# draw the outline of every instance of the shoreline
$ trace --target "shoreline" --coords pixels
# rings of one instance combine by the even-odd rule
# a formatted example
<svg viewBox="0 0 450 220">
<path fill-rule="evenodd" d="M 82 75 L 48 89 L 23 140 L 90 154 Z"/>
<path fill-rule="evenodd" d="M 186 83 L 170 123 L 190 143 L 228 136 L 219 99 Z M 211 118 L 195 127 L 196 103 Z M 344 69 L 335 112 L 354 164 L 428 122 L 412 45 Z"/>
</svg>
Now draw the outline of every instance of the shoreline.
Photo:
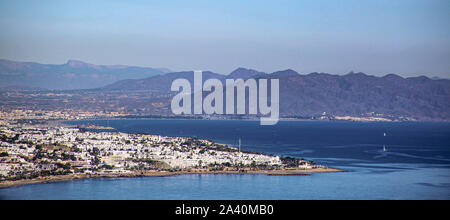
<svg viewBox="0 0 450 220">
<path fill-rule="evenodd" d="M 450 123 L 450 121 L 444 120 L 400 120 L 380 121 L 376 121 L 354 120 L 345 120 L 329 119 L 325 120 L 319 119 L 308 119 L 286 118 L 279 118 L 279 122 L 283 121 L 284 122 L 336 122 L 359 123 Z M 156 117 L 128 118 L 118 118 L 110 117 L 112 118 L 104 117 L 104 118 L 101 117 L 97 118 L 75 119 L 53 119 L 56 121 L 66 122 L 85 121 L 91 121 L 108 120 L 112 121 L 121 120 L 188 120 L 211 121 L 259 121 L 259 119 L 232 119 L 234 118 L 226 119 L 208 119 L 204 118 L 202 119 L 180 118 L 160 118 Z M 65 124 L 70 125 L 72 124 Z"/>
<path fill-rule="evenodd" d="M 145 177 L 163 177 L 181 175 L 194 175 L 239 174 L 264 175 L 275 176 L 298 175 L 310 175 L 313 173 L 336 172 L 344 172 L 341 170 L 321 166 L 307 169 L 294 166 L 284 166 L 275 168 L 252 168 L 248 167 L 244 168 L 226 168 L 223 170 L 208 169 L 206 166 L 202 168 L 188 164 L 190 168 L 185 168 L 178 171 L 170 171 L 165 168 L 162 170 L 157 170 L 156 168 L 152 167 L 146 170 L 142 168 L 136 169 L 130 169 L 125 172 L 118 171 L 113 172 L 109 171 L 96 171 L 93 173 L 85 173 L 76 171 L 63 175 L 45 175 L 30 179 L 25 178 L 16 180 L 6 180 L 0 181 L 0 189 L 25 185 L 77 180 L 81 179 L 104 178 L 122 178 Z M 76 126 L 69 123 L 74 121 L 60 120 L 52 120 L 42 125 L 34 125 L 37 127 L 43 126 L 43 125 L 52 127 L 57 126 L 69 128 Z M 260 155 L 268 157 L 275 157 L 272 155 L 267 155 L 263 153 L 245 152 L 248 154 Z M 97 141 L 96 133 L 101 131 L 92 131 L 95 137 L 87 136 L 88 140 L 92 139 Z M 169 138 L 170 143 L 181 145 L 181 140 L 172 140 Z M 271 160 L 266 162 L 267 164 L 273 160 L 273 158 L 258 158 L 262 160 Z M 234 155 L 240 159 L 245 160 L 245 156 Z M 110 132 L 120 134 L 122 134 L 120 131 L 115 130 Z M 276 162 L 277 163 L 283 163 L 278 156 Z M 134 142 L 138 140 L 136 137 L 130 138 Z M 211 144 L 220 144 L 210 140 Z M 119 119 L 117 118 L 113 120 L 128 120 L 126 119 Z M 152 143 L 153 139 L 146 139 Z M 136 163 L 144 162 L 146 161 L 136 161 Z M 89 125 L 94 126 L 105 128 L 97 125 Z M 75 120 L 78 121 L 87 121 L 85 120 Z M 167 119 L 158 119 L 162 121 Z M 71 135 L 73 133 L 65 132 Z M 63 139 L 63 142 L 69 140 Z M 200 156 L 202 153 L 197 152 Z M 198 145 L 198 142 L 193 145 Z M 98 160 L 96 154 L 95 158 Z M 214 151 L 216 148 L 211 149 Z M 91 152 L 88 153 L 92 156 Z M 122 143 L 124 147 L 126 145 Z M 123 134 L 128 134 L 127 132 Z M 53 148 L 49 150 L 54 150 Z"/>
<path fill-rule="evenodd" d="M 62 119 L 56 119 L 54 120 L 67 121 L 84 121 L 107 120 L 112 120 L 110 121 L 119 120 L 191 120 L 212 121 L 258 121 L 261 119 L 255 118 L 211 118 L 174 118 L 166 117 L 168 118 L 160 117 L 140 117 L 120 118 L 110 117 L 112 118 L 104 117 L 97 118 L 75 119 L 68 119 L 70 120 Z M 380 122 L 392 123 L 407 122 L 450 122 L 450 121 L 437 121 L 429 120 L 431 121 L 425 120 L 406 120 L 404 121 L 400 120 L 378 121 L 354 120 L 350 120 L 328 119 L 311 119 L 289 118 L 279 118 L 279 121 L 285 121 L 308 122 L 364 122 L 362 123 Z"/>
<path fill-rule="evenodd" d="M 242 170 L 220 171 L 197 170 L 169 172 L 167 171 L 141 171 L 125 173 L 108 173 L 86 174 L 72 174 L 56 176 L 52 176 L 40 177 L 32 179 L 25 179 L 12 181 L 8 180 L 0 182 L 0 189 L 16 187 L 27 185 L 70 181 L 87 179 L 106 178 L 125 178 L 148 177 L 164 177 L 184 175 L 225 175 L 229 174 L 234 175 L 238 174 L 243 175 L 256 175 L 279 176 L 310 175 L 314 173 L 323 173 L 344 172 L 346 171 L 333 168 L 300 169 L 298 168 L 290 168 L 282 170 Z"/>
</svg>

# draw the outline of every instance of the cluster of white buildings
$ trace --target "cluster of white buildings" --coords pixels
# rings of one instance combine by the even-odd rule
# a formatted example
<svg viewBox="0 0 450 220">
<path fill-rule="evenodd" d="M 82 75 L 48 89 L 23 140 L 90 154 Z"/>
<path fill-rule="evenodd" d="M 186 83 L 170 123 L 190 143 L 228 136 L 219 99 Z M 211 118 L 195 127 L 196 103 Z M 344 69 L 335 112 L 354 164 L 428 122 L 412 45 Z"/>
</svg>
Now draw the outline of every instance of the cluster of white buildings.
<svg viewBox="0 0 450 220">
<path fill-rule="evenodd" d="M 98 112 L 76 111 L 62 111 L 40 110 L 22 110 L 18 110 L 4 111 L 0 111 L 0 119 L 4 118 L 11 119 L 33 119 L 48 120 L 52 119 L 75 120 L 79 120 L 106 117 L 113 117 L 124 116 L 128 114 L 116 112 Z"/>
<path fill-rule="evenodd" d="M 114 172 L 130 172 L 136 169 L 154 169 L 152 162 L 157 161 L 160 165 L 164 164 L 166 168 L 177 169 L 187 169 L 191 168 L 225 164 L 238 165 L 265 165 L 282 166 L 282 162 L 279 157 L 259 154 L 241 152 L 235 148 L 205 140 L 176 137 L 166 137 L 142 134 L 131 134 L 115 132 L 83 132 L 76 128 L 58 127 L 47 127 L 21 124 L 13 125 L 3 121 L 0 125 L 0 153 L 4 153 L 0 160 L 0 174 L 4 177 L 10 177 L 14 174 L 39 172 L 45 170 L 60 170 L 65 169 L 73 173 Z M 62 168 L 63 165 L 70 165 Z"/>
</svg>

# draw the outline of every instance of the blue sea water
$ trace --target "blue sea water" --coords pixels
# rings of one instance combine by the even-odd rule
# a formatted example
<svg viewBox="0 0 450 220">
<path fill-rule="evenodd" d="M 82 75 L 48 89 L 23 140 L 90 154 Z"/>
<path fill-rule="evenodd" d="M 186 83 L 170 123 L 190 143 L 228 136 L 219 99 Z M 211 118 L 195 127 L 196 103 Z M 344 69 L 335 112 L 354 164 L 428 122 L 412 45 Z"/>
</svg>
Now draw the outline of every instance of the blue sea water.
<svg viewBox="0 0 450 220">
<path fill-rule="evenodd" d="M 112 179 L 91 179 L 21 186 L 0 190 L 0 199 L 199 199 L 270 199 L 439 199 L 450 200 L 450 123 L 412 122 L 391 123 L 377 122 L 369 123 L 349 122 L 283 121 L 274 126 L 260 126 L 258 121 L 172 120 L 136 120 L 82 121 L 88 123 L 111 126 L 122 132 L 155 134 L 167 136 L 188 136 L 208 139 L 227 144 L 236 145 L 241 137 L 243 150 L 247 150 L 285 156 L 311 159 L 320 164 L 342 169 L 348 171 L 341 173 L 318 173 L 308 176 L 230 175 L 185 175 L 166 177 L 120 178 Z M 76 124 L 81 123 L 74 120 L 68 124 Z M 386 151 L 382 150 L 385 144 Z"/>
</svg>

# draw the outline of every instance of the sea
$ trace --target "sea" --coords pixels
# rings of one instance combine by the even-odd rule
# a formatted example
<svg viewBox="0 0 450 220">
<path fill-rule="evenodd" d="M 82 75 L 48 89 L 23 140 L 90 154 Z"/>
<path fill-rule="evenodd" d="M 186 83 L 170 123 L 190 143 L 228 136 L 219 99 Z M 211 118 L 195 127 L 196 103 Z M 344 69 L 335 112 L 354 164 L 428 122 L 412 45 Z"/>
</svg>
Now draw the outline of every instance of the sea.
<svg viewBox="0 0 450 220">
<path fill-rule="evenodd" d="M 29 185 L 0 189 L 0 199 L 36 199 L 40 200 L 57 199 L 76 199 L 163 200 L 329 200 L 348 200 L 352 199 L 363 200 L 450 200 L 450 123 L 442 122 L 348 122 L 326 121 L 281 121 L 275 126 L 261 126 L 258 121 L 222 120 L 173 120 L 151 119 L 112 120 L 70 121 L 65 123 L 73 125 L 91 123 L 98 125 L 114 127 L 116 131 L 132 133 L 146 133 L 155 135 L 193 137 L 212 140 L 216 142 L 237 146 L 240 138 L 243 150 L 314 160 L 318 164 L 340 169 L 346 171 L 337 173 L 316 173 L 306 176 L 276 176 L 245 174 L 184 175 L 165 177 L 109 178 L 79 180 Z"/>
</svg>

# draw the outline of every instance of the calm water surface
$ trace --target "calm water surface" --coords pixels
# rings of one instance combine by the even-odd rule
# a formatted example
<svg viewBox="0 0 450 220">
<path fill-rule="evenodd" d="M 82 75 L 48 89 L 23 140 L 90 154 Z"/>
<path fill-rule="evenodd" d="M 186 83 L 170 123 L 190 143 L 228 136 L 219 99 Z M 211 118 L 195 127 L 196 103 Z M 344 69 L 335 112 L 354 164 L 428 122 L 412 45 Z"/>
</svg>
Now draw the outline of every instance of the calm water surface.
<svg viewBox="0 0 450 220">
<path fill-rule="evenodd" d="M 320 164 L 347 170 L 345 173 L 327 173 L 308 176 L 225 175 L 186 175 L 167 177 L 121 178 L 113 179 L 92 179 L 22 186 L 0 190 L 0 199 L 450 199 L 450 123 L 380 123 L 283 121 L 274 126 L 260 126 L 258 121 L 154 120 L 127 120 L 87 121 L 83 122 L 111 126 L 122 132 L 155 134 L 167 136 L 189 136 L 208 139 L 237 146 L 238 138 L 242 138 L 242 149 L 315 160 Z M 81 122 L 67 122 L 71 124 L 76 124 Z M 385 138 L 382 133 L 388 133 Z M 383 144 L 387 150 L 383 151 Z"/>
</svg>

